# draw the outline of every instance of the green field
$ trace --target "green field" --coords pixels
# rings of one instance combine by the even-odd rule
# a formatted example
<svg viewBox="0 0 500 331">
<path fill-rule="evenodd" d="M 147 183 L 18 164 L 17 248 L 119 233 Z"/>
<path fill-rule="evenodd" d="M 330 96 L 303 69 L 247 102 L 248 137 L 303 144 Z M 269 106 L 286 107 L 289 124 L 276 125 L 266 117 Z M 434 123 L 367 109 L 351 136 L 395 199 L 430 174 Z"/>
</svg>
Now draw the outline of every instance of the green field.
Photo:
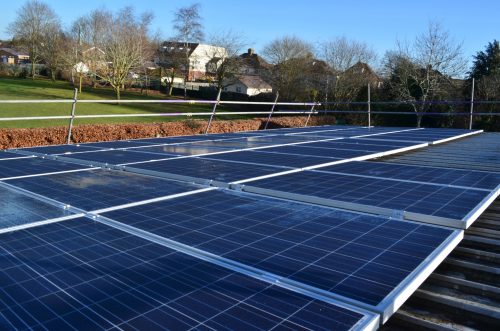
<svg viewBox="0 0 500 331">
<path fill-rule="evenodd" d="M 74 88 L 71 83 L 64 81 L 53 82 L 45 79 L 0 78 L 0 100 L 31 100 L 66 99 L 73 99 Z M 100 104 L 96 103 L 86 104 L 76 104 L 76 115 L 103 114 L 115 114 L 185 112 L 185 113 L 208 112 L 212 110 L 212 105 L 190 104 L 159 104 L 154 103 L 144 104 Z M 0 103 L 0 117 L 18 117 L 70 115 L 71 109 L 71 103 L 48 103 L 4 104 Z M 104 123 L 156 122 L 178 120 L 185 120 L 186 116 L 178 117 L 148 117 L 79 119 L 75 120 L 75 125 L 81 124 Z M 20 128 L 45 127 L 67 125 L 68 120 L 26 120 L 24 121 L 0 121 L 0 128 Z M 98 88 L 84 87 L 82 93 L 78 95 L 78 99 L 97 99 L 104 100 L 115 99 L 114 91 L 109 88 Z M 131 99 L 158 100 L 168 98 L 163 94 L 158 94 L 146 96 L 134 91 L 123 91 L 121 99 Z M 220 111 L 227 111 L 227 108 L 219 107 Z M 179 97 L 171 97 L 174 99 Z"/>
</svg>

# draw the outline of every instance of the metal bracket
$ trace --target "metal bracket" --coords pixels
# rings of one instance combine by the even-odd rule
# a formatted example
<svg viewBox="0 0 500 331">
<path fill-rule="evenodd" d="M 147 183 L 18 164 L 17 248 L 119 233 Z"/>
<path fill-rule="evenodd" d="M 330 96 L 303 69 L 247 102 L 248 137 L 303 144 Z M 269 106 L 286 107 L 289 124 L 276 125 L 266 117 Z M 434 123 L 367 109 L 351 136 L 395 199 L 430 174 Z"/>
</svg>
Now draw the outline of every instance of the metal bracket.
<svg viewBox="0 0 500 331">
<path fill-rule="evenodd" d="M 392 215 L 391 213 L 390 219 L 395 220 L 404 220 L 405 216 L 405 211 L 403 210 L 399 210 L 395 209 L 393 210 L 392 211 Z"/>
</svg>

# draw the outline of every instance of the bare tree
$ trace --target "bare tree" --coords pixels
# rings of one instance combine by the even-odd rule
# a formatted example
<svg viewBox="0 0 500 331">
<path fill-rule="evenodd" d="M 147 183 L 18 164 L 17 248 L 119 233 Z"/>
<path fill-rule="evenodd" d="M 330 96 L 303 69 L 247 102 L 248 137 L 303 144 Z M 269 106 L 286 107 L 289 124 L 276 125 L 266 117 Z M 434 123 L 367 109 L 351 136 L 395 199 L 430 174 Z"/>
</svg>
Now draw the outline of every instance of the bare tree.
<svg viewBox="0 0 500 331">
<path fill-rule="evenodd" d="M 34 80 L 36 65 L 41 58 L 41 45 L 48 34 L 51 27 L 59 24 L 59 19 L 53 10 L 46 4 L 38 0 L 30 0 L 19 9 L 16 20 L 8 26 L 8 30 L 19 43 L 21 45 L 26 48 L 29 54 L 31 63 L 31 75 Z"/>
<path fill-rule="evenodd" d="M 189 43 L 200 42 L 204 39 L 203 27 L 201 23 L 200 9 L 200 5 L 197 3 L 188 7 L 184 7 L 177 10 L 174 15 L 173 25 L 174 29 L 177 33 L 177 39 L 184 44 L 185 61 L 184 64 L 184 97 L 187 98 L 187 87 L 186 83 L 189 78 L 190 63 L 189 56 L 190 52 Z"/>
<path fill-rule="evenodd" d="M 234 79 L 237 74 L 243 59 L 239 55 L 245 44 L 244 38 L 239 34 L 229 30 L 212 35 L 209 40 L 210 46 L 207 51 L 206 55 L 209 60 L 207 67 L 207 73 L 214 75 L 216 86 L 219 93 L 227 86 L 234 84 Z"/>
<path fill-rule="evenodd" d="M 334 101 L 352 101 L 358 94 L 360 88 L 368 83 L 371 75 L 359 72 L 359 70 L 355 70 L 354 66 L 373 63 L 376 59 L 376 54 L 366 43 L 350 40 L 344 37 L 341 37 L 322 43 L 319 48 L 318 57 L 322 59 L 329 65 L 331 70 L 325 78 L 325 101 L 328 101 L 329 94 Z"/>
<path fill-rule="evenodd" d="M 40 45 L 40 56 L 44 63 L 46 67 L 50 72 L 51 77 L 52 81 L 55 81 L 57 71 L 63 69 L 64 69 L 65 59 L 64 44 L 67 38 L 62 31 L 60 26 L 57 21 L 53 23 L 48 25 L 46 29 L 47 34 L 45 36 L 43 41 Z"/>
<path fill-rule="evenodd" d="M 417 116 L 417 126 L 420 127 L 423 114 L 428 111 L 431 105 L 429 101 L 445 92 L 445 87 L 450 84 L 451 78 L 462 75 L 466 67 L 466 62 L 462 55 L 462 45 L 453 41 L 448 32 L 443 30 L 440 24 L 431 21 L 426 32 L 418 36 L 412 44 L 397 42 L 397 51 L 389 52 L 385 55 L 384 68 L 388 77 L 389 87 L 397 99 L 409 102 Z"/>
<path fill-rule="evenodd" d="M 274 66 L 270 72 L 270 77 L 267 77 L 282 96 L 289 100 L 295 99 L 297 91 L 303 83 L 303 74 L 311 63 L 313 57 L 312 46 L 308 43 L 296 37 L 285 36 L 271 42 L 264 48 L 263 53 L 264 57 Z"/>
<path fill-rule="evenodd" d="M 104 41 L 103 46 L 104 58 L 107 65 L 101 67 L 98 73 L 101 78 L 112 86 L 115 91 L 117 100 L 120 100 L 120 94 L 131 71 L 135 71 L 143 65 L 145 60 L 150 54 L 150 50 L 148 36 L 148 28 L 152 19 L 152 14 L 147 13 L 143 14 L 140 18 L 136 18 L 131 7 L 127 7 L 113 15 L 104 34 Z"/>
</svg>

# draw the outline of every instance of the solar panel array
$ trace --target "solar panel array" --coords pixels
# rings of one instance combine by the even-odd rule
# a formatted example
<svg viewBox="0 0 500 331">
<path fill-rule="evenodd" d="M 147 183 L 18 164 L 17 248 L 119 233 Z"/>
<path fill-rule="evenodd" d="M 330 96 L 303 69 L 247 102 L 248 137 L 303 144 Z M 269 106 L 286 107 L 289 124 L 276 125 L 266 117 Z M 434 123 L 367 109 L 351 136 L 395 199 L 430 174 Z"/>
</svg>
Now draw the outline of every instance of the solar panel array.
<svg viewBox="0 0 500 331">
<path fill-rule="evenodd" d="M 342 330 L 375 329 L 388 318 L 461 240 L 463 231 L 499 193 L 500 176 L 496 173 L 386 164 L 366 160 L 414 149 L 478 133 L 474 131 L 448 129 L 378 128 L 335 126 L 321 126 L 260 131 L 27 148 L 0 152 L 0 280 L 0 327 L 7 329 L 46 328 L 227 329 L 335 329 Z"/>
</svg>

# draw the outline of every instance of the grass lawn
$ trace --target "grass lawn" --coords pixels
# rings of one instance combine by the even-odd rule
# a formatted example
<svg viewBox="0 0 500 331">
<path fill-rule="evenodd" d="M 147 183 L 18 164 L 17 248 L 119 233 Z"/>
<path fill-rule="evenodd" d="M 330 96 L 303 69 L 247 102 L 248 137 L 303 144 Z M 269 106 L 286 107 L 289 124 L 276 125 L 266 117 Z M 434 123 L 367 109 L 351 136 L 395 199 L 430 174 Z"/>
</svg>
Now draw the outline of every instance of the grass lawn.
<svg viewBox="0 0 500 331">
<path fill-rule="evenodd" d="M 73 98 L 74 88 L 71 83 L 64 81 L 53 82 L 42 78 L 34 80 L 17 78 L 6 78 L 0 77 L 0 100 L 24 100 L 69 99 Z M 209 112 L 213 109 L 211 105 L 193 104 L 158 104 L 154 103 L 146 104 L 76 104 L 76 115 L 105 114 L 115 114 L 184 112 L 188 113 L 203 112 Z M 71 109 L 71 103 L 51 103 L 4 104 L 0 103 L 0 117 L 58 116 L 63 115 L 70 115 Z M 97 123 L 125 123 L 156 122 L 178 120 L 186 120 L 185 115 L 175 117 L 145 117 L 90 119 L 75 120 L 75 125 Z M 20 128 L 43 127 L 67 125 L 69 120 L 27 120 L 25 121 L 0 121 L 0 128 Z M 98 88 L 84 87 L 82 93 L 78 95 L 78 99 L 115 99 L 114 91 L 109 88 Z M 121 99 L 166 99 L 165 94 L 157 94 L 146 96 L 134 91 L 123 91 Z M 219 106 L 217 111 L 229 111 L 227 107 Z M 218 119 L 223 119 L 219 115 Z"/>
</svg>

